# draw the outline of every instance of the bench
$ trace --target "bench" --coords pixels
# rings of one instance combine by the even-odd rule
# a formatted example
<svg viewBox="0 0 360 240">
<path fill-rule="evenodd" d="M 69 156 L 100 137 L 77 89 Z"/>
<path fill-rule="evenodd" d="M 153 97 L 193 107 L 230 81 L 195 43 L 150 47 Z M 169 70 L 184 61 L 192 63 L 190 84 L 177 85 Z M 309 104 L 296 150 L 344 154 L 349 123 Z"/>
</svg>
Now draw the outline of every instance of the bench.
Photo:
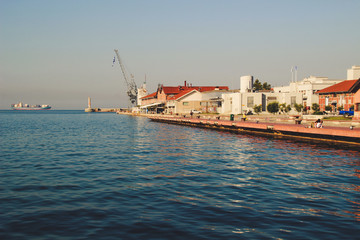
<svg viewBox="0 0 360 240">
<path fill-rule="evenodd" d="M 300 125 L 302 121 L 302 119 L 295 119 L 295 123 L 296 125 Z"/>
</svg>

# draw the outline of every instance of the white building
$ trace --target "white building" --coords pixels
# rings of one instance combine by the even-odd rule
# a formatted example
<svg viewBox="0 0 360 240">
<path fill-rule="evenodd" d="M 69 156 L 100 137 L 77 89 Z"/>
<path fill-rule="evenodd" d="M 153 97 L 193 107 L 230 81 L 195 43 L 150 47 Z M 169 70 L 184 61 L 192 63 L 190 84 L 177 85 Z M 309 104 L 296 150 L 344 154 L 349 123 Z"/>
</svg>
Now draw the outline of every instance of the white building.
<svg viewBox="0 0 360 240">
<path fill-rule="evenodd" d="M 146 96 L 148 95 L 146 87 L 146 82 L 144 82 L 141 87 L 136 90 L 138 91 L 137 98 L 137 105 L 141 106 L 142 105 L 142 101 L 141 98 Z"/>
<path fill-rule="evenodd" d="M 352 66 L 352 68 L 347 70 L 347 80 L 352 80 L 359 79 L 360 77 L 360 66 Z"/>
<path fill-rule="evenodd" d="M 253 85 L 252 76 L 245 76 L 240 78 L 240 90 L 236 92 L 230 93 L 224 93 L 222 96 L 223 99 L 222 114 L 241 114 L 249 111 L 253 111 L 255 105 L 262 105 L 262 111 L 266 111 L 266 107 L 268 103 L 274 102 L 278 102 L 281 104 L 286 103 L 284 104 L 289 105 L 294 109 L 291 111 L 295 112 L 294 105 L 297 104 L 301 104 L 303 96 L 301 92 L 293 91 L 291 90 L 294 86 L 283 87 L 276 92 L 274 91 L 265 91 L 253 92 Z"/>
<path fill-rule="evenodd" d="M 329 79 L 326 77 L 319 77 L 311 76 L 307 78 L 305 78 L 301 81 L 293 82 L 291 82 L 289 86 L 278 87 L 274 87 L 274 93 L 288 93 L 294 95 L 301 94 L 302 98 L 301 102 L 297 102 L 299 105 L 299 103 L 303 105 L 304 107 L 307 106 L 311 107 L 313 103 L 319 103 L 319 99 L 317 94 L 314 94 L 318 91 L 343 81 L 344 80 L 335 80 Z"/>
<path fill-rule="evenodd" d="M 295 104 L 300 104 L 302 100 L 302 95 L 299 93 L 293 93 L 279 92 L 277 93 L 269 91 L 265 92 L 246 92 L 242 93 L 241 91 L 233 93 L 227 93 L 222 95 L 223 101 L 222 114 L 241 114 L 245 112 L 253 111 L 255 105 L 262 105 L 262 111 L 266 111 L 266 105 L 272 102 L 277 102 L 281 104 L 285 103 L 286 105 L 290 105 L 292 108 L 292 112 L 296 112 L 294 108 Z"/>
</svg>

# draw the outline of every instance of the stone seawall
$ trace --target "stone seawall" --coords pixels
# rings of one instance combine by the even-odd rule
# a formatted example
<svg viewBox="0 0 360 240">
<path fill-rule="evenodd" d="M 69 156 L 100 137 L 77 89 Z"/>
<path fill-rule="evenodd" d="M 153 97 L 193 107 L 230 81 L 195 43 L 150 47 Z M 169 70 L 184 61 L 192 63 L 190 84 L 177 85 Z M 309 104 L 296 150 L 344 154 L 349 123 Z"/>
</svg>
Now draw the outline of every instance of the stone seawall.
<svg viewBox="0 0 360 240">
<path fill-rule="evenodd" d="M 299 124 L 286 124 L 270 122 L 258 122 L 236 121 L 213 119 L 190 118 L 167 116 L 148 116 L 153 121 L 196 127 L 206 128 L 241 133 L 247 133 L 267 135 L 278 137 L 284 137 L 302 139 L 310 139 L 325 142 L 330 142 L 356 145 L 360 145 L 360 129 L 356 128 L 352 129 L 343 127 L 335 127 L 313 128 Z"/>
</svg>

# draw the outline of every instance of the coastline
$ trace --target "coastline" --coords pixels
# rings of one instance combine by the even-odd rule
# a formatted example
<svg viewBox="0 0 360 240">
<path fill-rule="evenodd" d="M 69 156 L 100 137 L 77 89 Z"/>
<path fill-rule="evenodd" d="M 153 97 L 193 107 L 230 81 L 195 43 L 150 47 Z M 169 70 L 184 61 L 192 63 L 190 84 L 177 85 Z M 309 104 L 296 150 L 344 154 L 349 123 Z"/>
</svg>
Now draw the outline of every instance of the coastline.
<svg viewBox="0 0 360 240">
<path fill-rule="evenodd" d="M 311 127 L 317 116 L 310 115 L 309 119 L 302 119 L 301 124 L 296 124 L 295 118 L 291 116 L 263 115 L 256 115 L 246 116 L 247 119 L 244 121 L 241 116 L 235 116 L 234 121 L 230 120 L 230 116 L 212 115 L 195 115 L 191 117 L 189 114 L 175 115 L 149 114 L 117 113 L 121 114 L 146 117 L 153 121 L 157 122 L 181 125 L 192 127 L 196 127 L 238 133 L 264 135 L 280 138 L 288 138 L 309 141 L 311 140 L 326 143 L 357 146 L 360 146 L 360 121 L 324 120 L 323 128 L 315 128 Z M 353 129 L 349 129 L 351 125 Z"/>
</svg>

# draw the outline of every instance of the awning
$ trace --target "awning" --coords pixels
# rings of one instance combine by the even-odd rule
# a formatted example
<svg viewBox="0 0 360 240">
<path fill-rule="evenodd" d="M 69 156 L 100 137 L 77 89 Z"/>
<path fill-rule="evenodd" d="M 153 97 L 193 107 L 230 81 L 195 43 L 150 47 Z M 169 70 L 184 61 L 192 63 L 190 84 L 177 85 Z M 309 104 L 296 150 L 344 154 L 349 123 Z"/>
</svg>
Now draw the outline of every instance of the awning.
<svg viewBox="0 0 360 240">
<path fill-rule="evenodd" d="M 146 108 L 159 105 L 163 104 L 165 103 L 151 103 L 153 104 L 143 105 L 145 106 L 140 106 L 140 108 Z"/>
</svg>

